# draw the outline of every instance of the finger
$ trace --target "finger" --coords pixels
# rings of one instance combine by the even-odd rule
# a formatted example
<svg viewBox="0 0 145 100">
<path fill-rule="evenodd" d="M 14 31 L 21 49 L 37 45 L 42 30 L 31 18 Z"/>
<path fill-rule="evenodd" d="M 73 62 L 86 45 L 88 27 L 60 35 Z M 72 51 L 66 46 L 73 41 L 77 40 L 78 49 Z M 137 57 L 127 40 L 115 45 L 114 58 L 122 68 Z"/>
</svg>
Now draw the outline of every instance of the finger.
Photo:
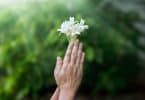
<svg viewBox="0 0 145 100">
<path fill-rule="evenodd" d="M 83 69 L 78 69 L 75 76 L 77 76 L 75 77 L 79 79 L 80 82 L 82 80 L 83 74 Z"/>
<path fill-rule="evenodd" d="M 61 57 L 57 57 L 57 60 L 56 65 L 58 66 L 62 66 L 62 62 L 63 64 L 62 59 Z"/>
<path fill-rule="evenodd" d="M 85 57 L 85 53 L 83 51 L 80 62 L 80 66 L 82 69 L 84 61 Z"/>
<path fill-rule="evenodd" d="M 61 67 L 63 63 L 62 58 L 61 57 L 57 57 L 56 65 L 55 72 L 56 74 L 59 70 L 60 72 Z"/>
<path fill-rule="evenodd" d="M 82 76 L 83 76 L 83 65 L 85 57 L 85 53 L 84 52 L 80 55 L 82 55 L 80 61 L 80 63 L 77 75 Z"/>
<path fill-rule="evenodd" d="M 78 69 L 73 67 L 72 66 L 71 74 L 74 78 L 77 74 L 78 72 Z"/>
<path fill-rule="evenodd" d="M 78 52 L 79 40 L 77 40 L 74 44 L 73 49 L 71 55 L 71 63 L 72 65 L 75 64 Z"/>
<path fill-rule="evenodd" d="M 70 43 L 68 47 L 64 58 L 64 62 L 69 62 L 71 57 L 70 58 L 71 55 L 74 43 L 75 42 L 70 42 Z"/>
<path fill-rule="evenodd" d="M 78 81 L 79 79 L 79 83 L 81 83 L 83 76 L 83 67 L 78 67 L 77 72 L 76 70 L 76 75 L 75 76 Z"/>
<path fill-rule="evenodd" d="M 80 42 L 78 52 L 77 56 L 76 65 L 80 65 L 80 63 L 82 55 L 83 44 L 81 43 Z"/>
</svg>

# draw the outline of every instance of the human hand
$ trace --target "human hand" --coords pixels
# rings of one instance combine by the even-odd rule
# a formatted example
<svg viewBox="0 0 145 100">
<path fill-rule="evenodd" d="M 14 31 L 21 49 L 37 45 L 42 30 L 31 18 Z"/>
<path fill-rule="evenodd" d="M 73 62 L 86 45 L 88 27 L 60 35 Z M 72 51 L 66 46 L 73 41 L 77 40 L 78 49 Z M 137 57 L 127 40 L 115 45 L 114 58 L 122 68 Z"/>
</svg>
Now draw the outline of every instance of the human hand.
<svg viewBox="0 0 145 100">
<path fill-rule="evenodd" d="M 57 87 L 54 93 L 50 99 L 51 100 L 59 100 L 60 89 L 58 88 Z"/>
<path fill-rule="evenodd" d="M 75 94 L 77 90 L 78 89 L 82 79 L 83 73 L 83 66 L 84 58 L 85 54 L 82 51 L 82 47 L 83 49 L 82 43 L 79 43 L 78 39 L 76 42 L 71 42 L 68 47 L 67 51 L 63 60 L 59 57 L 57 57 L 57 61 L 56 66 L 54 73 L 55 79 L 57 84 L 60 89 L 60 95 L 64 93 L 64 92 L 67 93 L 73 97 Z M 65 100 L 64 98 L 63 96 L 63 100 Z M 60 97 L 61 99 L 61 96 Z"/>
</svg>

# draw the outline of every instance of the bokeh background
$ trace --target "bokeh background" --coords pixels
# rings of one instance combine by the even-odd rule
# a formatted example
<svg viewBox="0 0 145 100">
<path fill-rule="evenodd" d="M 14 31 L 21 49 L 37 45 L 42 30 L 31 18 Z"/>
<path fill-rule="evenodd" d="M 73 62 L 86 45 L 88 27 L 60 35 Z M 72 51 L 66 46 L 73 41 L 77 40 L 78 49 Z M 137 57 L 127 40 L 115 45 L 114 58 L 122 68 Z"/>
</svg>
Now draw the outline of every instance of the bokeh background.
<svg viewBox="0 0 145 100">
<path fill-rule="evenodd" d="M 124 94 L 130 97 L 137 93 L 140 97 L 145 94 L 145 24 L 145 0 L 0 0 L 0 100 L 49 100 L 49 97 L 53 92 L 56 86 L 53 75 L 53 71 L 55 66 L 56 56 L 61 56 L 63 57 L 68 44 L 67 38 L 63 35 L 59 35 L 57 31 L 63 21 L 67 19 L 71 16 L 73 16 L 77 19 L 83 18 L 89 26 L 89 29 L 82 34 L 79 38 L 84 44 L 84 50 L 86 54 L 86 57 L 84 69 L 84 78 L 80 88 L 78 94 L 90 98 L 87 100 L 96 100 L 97 96 L 105 98 L 102 100 L 113 100 L 113 97 L 119 96 L 121 98 Z M 126 99 L 128 100 L 145 100 L 138 97 L 141 99 Z M 114 100 L 126 100 L 125 99 L 117 99 Z"/>
</svg>

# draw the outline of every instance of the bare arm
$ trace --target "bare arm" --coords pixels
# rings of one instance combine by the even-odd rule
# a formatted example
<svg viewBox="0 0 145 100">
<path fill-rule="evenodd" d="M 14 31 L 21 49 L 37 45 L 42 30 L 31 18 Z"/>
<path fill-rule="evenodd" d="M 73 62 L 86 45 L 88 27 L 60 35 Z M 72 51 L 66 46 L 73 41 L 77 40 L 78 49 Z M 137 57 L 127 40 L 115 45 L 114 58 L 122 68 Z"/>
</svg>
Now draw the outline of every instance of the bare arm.
<svg viewBox="0 0 145 100">
<path fill-rule="evenodd" d="M 50 100 L 58 100 L 59 98 L 60 89 L 57 87 L 55 91 Z"/>
<path fill-rule="evenodd" d="M 78 40 L 75 42 L 71 42 L 68 47 L 66 54 L 63 60 L 59 57 L 57 57 L 57 61 L 56 66 L 54 73 L 56 81 L 57 84 L 60 89 L 59 97 L 58 100 L 74 100 L 74 98 L 81 82 L 83 74 L 83 68 L 84 56 L 84 52 L 83 54 L 82 49 L 83 47 L 81 42 L 80 44 Z"/>
</svg>

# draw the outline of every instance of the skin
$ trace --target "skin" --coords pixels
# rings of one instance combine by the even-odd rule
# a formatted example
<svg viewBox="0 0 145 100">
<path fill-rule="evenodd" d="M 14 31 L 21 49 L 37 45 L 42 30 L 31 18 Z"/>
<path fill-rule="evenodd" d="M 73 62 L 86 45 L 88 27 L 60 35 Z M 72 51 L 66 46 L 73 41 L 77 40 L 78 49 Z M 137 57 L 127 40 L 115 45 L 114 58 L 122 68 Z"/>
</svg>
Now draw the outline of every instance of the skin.
<svg viewBox="0 0 145 100">
<path fill-rule="evenodd" d="M 74 41 L 76 42 L 70 42 L 70 43 L 66 52 L 64 59 L 60 58 L 62 57 L 57 57 L 56 68 L 55 66 L 54 74 L 57 85 L 58 86 L 51 99 L 52 100 L 74 100 L 75 95 L 79 87 L 82 80 L 83 74 L 83 64 L 85 56 L 85 55 L 82 50 L 83 48 L 83 46 L 81 42 L 80 44 L 78 40 Z"/>
<path fill-rule="evenodd" d="M 59 100 L 58 97 L 59 99 L 60 90 L 61 89 L 57 88 L 52 96 L 50 100 Z"/>
</svg>

